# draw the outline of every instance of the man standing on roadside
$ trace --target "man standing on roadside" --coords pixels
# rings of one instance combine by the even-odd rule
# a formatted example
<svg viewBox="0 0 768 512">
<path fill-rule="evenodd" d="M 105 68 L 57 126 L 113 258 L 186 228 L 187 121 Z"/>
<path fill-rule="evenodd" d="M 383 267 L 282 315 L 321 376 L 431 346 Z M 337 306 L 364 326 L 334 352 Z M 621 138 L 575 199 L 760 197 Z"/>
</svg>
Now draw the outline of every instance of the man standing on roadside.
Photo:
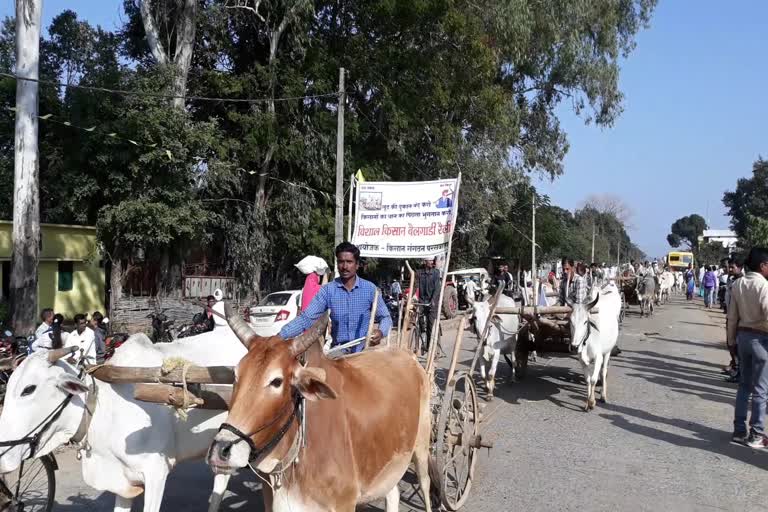
<svg viewBox="0 0 768 512">
<path fill-rule="evenodd" d="M 740 367 L 740 377 L 735 406 L 733 442 L 743 443 L 752 448 L 763 448 L 767 446 L 765 433 L 766 399 L 768 392 L 768 280 L 768 248 L 752 248 L 746 261 L 747 273 L 733 283 L 727 323 L 727 341 L 729 346 L 736 345 Z M 750 394 L 752 398 L 752 406 L 748 432 L 746 426 Z"/>
</svg>

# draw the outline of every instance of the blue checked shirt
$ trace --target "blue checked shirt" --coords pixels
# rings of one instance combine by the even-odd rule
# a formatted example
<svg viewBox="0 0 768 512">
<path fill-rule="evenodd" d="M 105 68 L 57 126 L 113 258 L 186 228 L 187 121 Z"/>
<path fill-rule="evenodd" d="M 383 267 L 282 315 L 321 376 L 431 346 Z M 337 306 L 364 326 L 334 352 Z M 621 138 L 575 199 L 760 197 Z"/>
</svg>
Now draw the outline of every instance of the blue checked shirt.
<svg viewBox="0 0 768 512">
<path fill-rule="evenodd" d="M 351 291 L 347 290 L 339 278 L 321 288 L 310 304 L 303 313 L 280 330 L 280 336 L 285 339 L 294 338 L 306 330 L 330 308 L 331 314 L 333 346 L 345 343 L 366 336 L 376 287 L 373 283 L 357 276 L 355 284 Z M 391 317 L 381 294 L 378 300 L 375 317 L 384 336 L 388 335 L 392 325 Z M 360 352 L 364 347 L 364 342 L 349 350 L 353 352 Z"/>
</svg>

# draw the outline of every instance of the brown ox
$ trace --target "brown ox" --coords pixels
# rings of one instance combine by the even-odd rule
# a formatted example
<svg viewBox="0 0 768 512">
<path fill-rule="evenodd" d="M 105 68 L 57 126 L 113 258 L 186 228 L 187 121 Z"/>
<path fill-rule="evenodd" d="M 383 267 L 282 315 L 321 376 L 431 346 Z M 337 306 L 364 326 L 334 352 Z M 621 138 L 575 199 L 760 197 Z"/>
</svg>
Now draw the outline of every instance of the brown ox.
<svg viewBox="0 0 768 512">
<path fill-rule="evenodd" d="M 227 311 L 229 324 L 249 350 L 238 366 L 228 418 L 209 449 L 208 463 L 216 473 L 230 473 L 249 464 L 264 475 L 271 484 L 263 488 L 266 511 L 355 511 L 355 505 L 386 497 L 386 512 L 398 511 L 399 500 L 398 484 L 412 460 L 429 511 L 429 481 L 428 464 L 431 428 L 429 402 L 430 388 L 426 372 L 410 354 L 402 350 L 378 349 L 334 360 L 324 357 L 321 344 L 327 323 L 327 316 L 302 335 L 288 342 L 279 337 L 262 338 L 254 334 L 244 321 Z M 298 359 L 303 353 L 307 362 L 303 366 Z"/>
</svg>

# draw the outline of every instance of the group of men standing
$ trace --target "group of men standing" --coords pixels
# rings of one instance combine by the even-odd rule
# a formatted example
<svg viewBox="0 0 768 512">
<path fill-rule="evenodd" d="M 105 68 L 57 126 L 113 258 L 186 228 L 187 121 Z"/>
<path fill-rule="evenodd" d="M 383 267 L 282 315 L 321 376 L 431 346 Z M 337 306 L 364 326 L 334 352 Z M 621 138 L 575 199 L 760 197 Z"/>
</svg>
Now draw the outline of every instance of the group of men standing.
<svg viewBox="0 0 768 512">
<path fill-rule="evenodd" d="M 41 313 L 41 323 L 36 330 L 32 350 L 61 348 L 66 347 L 76 347 L 79 351 L 79 356 L 89 363 L 103 362 L 105 353 L 105 342 L 107 334 L 107 321 L 101 312 L 97 311 L 92 314 L 89 320 L 85 314 L 76 314 L 73 319 L 75 327 L 70 333 L 63 330 L 64 316 L 60 314 L 55 314 L 52 308 L 44 308 Z"/>
</svg>

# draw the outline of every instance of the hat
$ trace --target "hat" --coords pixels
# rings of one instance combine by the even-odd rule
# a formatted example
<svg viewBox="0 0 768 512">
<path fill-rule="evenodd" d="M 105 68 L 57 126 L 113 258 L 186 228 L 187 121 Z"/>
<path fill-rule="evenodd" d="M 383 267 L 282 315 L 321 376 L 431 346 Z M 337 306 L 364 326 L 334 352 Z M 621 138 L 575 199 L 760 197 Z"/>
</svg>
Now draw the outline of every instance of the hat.
<svg viewBox="0 0 768 512">
<path fill-rule="evenodd" d="M 221 301 L 224 297 L 223 291 L 222 290 L 217 288 L 214 292 L 213 296 L 217 301 Z"/>
</svg>

